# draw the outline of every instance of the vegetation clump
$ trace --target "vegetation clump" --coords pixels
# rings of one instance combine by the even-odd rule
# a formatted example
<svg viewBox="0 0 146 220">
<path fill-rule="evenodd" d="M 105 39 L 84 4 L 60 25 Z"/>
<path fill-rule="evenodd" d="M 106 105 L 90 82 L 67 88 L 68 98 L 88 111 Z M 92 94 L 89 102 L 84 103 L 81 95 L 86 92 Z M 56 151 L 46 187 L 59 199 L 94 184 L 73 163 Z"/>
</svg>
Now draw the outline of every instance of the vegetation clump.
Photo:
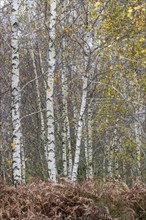
<svg viewBox="0 0 146 220">
<path fill-rule="evenodd" d="M 20 185 L 16 187 L 12 186 L 8 186 L 0 185 L 0 219 L 5 220 L 13 219 L 22 220 L 46 220 L 108 220 L 142 220 L 146 219 L 146 185 L 139 183 L 134 183 L 132 187 L 130 188 L 125 184 L 121 182 L 113 180 L 111 180 L 105 183 L 100 184 L 95 181 L 86 181 L 81 184 L 77 183 L 76 184 L 66 183 L 58 183 L 54 184 L 45 182 L 34 183 L 27 185 Z"/>
</svg>

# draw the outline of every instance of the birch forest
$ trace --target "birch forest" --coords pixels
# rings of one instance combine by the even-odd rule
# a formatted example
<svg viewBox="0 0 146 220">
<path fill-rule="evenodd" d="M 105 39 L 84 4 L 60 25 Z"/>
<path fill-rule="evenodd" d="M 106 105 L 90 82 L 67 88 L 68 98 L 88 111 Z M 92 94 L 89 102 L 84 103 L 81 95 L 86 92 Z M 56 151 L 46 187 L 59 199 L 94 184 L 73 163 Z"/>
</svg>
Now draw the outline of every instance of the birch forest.
<svg viewBox="0 0 146 220">
<path fill-rule="evenodd" d="M 134 189 L 146 195 L 146 66 L 146 2 L 142 0 L 0 0 L 0 182 L 1 186 L 0 195 L 4 186 L 15 186 L 13 190 L 28 192 L 34 189 L 31 184 L 36 183 L 37 191 L 48 186 L 48 191 L 53 192 L 57 202 L 57 191 L 59 187 L 64 187 L 59 191 L 61 199 L 61 190 L 66 192 L 66 197 L 70 191 L 72 195 L 76 194 L 75 190 L 80 189 L 80 198 L 85 188 L 89 195 L 93 188 L 92 197 L 97 196 L 96 190 L 96 183 L 100 192 L 108 191 L 112 195 L 112 186 L 116 186 L 119 191 L 120 186 L 115 185 L 121 183 L 125 190 L 133 195 Z M 31 212 L 26 216 L 12 216 L 3 213 L 4 206 L 0 208 L 0 219 L 45 219 L 88 220 L 107 219 L 144 220 L 146 216 L 146 196 L 144 205 L 138 203 L 144 214 L 131 214 L 132 217 L 119 217 L 111 211 L 106 203 L 105 208 L 105 216 L 103 213 L 97 217 L 97 212 L 90 216 L 89 208 L 96 211 L 90 204 L 84 218 L 75 214 L 57 217 L 46 217 L 33 216 Z M 43 190 L 40 195 L 43 200 Z M 87 201 L 82 201 L 85 206 Z M 125 216 L 130 216 L 128 211 Z M 9 194 L 6 188 L 5 193 Z M 122 198 L 119 196 L 119 203 Z M 140 188 L 130 188 L 136 186 Z"/>
<path fill-rule="evenodd" d="M 85 1 L 34 1 L 28 0 L 22 1 L 15 0 L 11 1 L 1 1 L 1 50 L 0 54 L 1 70 L 0 74 L 1 80 L 1 147 L 0 151 L 1 175 L 1 181 L 18 183 L 28 181 L 34 176 L 44 180 L 49 179 L 55 183 L 59 177 L 66 177 L 72 181 L 90 179 L 96 177 L 103 179 L 110 177 L 121 178 L 129 183 L 135 179 L 146 180 L 146 147 L 145 133 L 146 129 L 146 102 L 145 45 L 145 1 L 139 1 Z"/>
</svg>

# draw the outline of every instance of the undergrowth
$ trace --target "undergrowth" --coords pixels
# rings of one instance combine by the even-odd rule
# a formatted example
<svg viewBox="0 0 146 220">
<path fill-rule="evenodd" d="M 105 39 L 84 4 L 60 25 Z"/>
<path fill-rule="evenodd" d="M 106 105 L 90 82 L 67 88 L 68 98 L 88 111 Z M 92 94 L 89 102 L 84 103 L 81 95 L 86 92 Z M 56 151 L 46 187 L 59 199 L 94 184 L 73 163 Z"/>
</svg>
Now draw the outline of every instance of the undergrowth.
<svg viewBox="0 0 146 220">
<path fill-rule="evenodd" d="M 54 184 L 45 182 L 34 183 L 27 185 L 20 185 L 16 187 L 13 187 L 1 185 L 0 188 L 0 220 L 11 220 L 15 219 L 20 220 L 146 220 L 146 185 L 138 182 L 136 183 L 130 188 L 124 183 L 117 181 L 113 180 L 107 182 L 103 184 L 98 184 L 98 181 L 86 181 L 81 184 L 77 183 L 73 184 L 65 182 L 66 183 L 58 183 Z"/>
</svg>

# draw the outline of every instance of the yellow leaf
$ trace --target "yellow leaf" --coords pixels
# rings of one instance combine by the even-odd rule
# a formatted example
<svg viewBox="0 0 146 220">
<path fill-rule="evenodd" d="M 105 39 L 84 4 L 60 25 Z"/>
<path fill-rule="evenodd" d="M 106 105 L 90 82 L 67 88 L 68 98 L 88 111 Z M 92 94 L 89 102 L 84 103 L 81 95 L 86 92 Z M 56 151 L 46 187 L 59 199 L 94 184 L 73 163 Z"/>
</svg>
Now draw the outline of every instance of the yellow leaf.
<svg viewBox="0 0 146 220">
<path fill-rule="evenodd" d="M 102 3 L 101 2 L 97 2 L 94 4 L 95 8 L 99 7 Z"/>
<path fill-rule="evenodd" d="M 137 10 L 141 8 L 140 4 L 139 6 L 134 7 L 134 10 Z"/>
<path fill-rule="evenodd" d="M 127 15 L 130 19 L 132 16 L 132 14 L 133 10 L 130 6 L 128 10 L 128 15 Z"/>
<path fill-rule="evenodd" d="M 57 82 L 57 80 L 55 76 L 54 78 L 54 82 Z"/>
<path fill-rule="evenodd" d="M 12 161 L 11 160 L 7 160 L 7 162 L 10 166 L 12 163 Z"/>
<path fill-rule="evenodd" d="M 139 42 L 144 42 L 145 40 L 142 36 L 139 40 Z"/>
<path fill-rule="evenodd" d="M 144 49 L 141 51 L 144 55 L 146 53 L 146 49 Z"/>
<path fill-rule="evenodd" d="M 130 7 L 129 6 L 128 13 L 132 13 L 133 9 Z"/>
<path fill-rule="evenodd" d="M 16 142 L 15 141 L 11 143 L 11 147 L 13 151 L 14 150 L 16 149 Z"/>
</svg>

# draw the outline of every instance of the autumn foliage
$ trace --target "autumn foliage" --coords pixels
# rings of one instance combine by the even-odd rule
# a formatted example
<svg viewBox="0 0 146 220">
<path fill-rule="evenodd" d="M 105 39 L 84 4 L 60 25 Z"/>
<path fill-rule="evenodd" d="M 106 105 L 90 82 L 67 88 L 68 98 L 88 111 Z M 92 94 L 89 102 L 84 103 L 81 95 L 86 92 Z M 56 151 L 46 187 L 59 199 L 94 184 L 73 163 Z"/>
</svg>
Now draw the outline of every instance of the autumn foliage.
<svg viewBox="0 0 146 220">
<path fill-rule="evenodd" d="M 29 219 L 34 220 L 96 220 L 137 220 L 142 220 L 146 219 L 146 185 L 136 183 L 130 188 L 125 184 L 118 181 L 113 180 L 105 183 L 100 184 L 96 181 L 87 181 L 81 184 L 59 183 L 54 184 L 45 182 L 33 183 L 29 185 L 22 185 L 15 187 L 0 185 L 0 219 L 11 220 L 9 219 L 25 220 Z"/>
</svg>

